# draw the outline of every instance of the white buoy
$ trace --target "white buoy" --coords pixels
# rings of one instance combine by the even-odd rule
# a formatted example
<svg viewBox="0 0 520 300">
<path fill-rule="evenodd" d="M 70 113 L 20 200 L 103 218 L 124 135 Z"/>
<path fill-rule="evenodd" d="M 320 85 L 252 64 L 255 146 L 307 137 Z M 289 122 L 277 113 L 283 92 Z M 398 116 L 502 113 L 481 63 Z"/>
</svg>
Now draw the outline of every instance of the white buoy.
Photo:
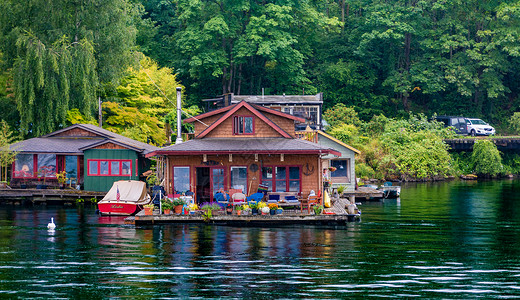
<svg viewBox="0 0 520 300">
<path fill-rule="evenodd" d="M 54 222 L 53 223 L 53 219 L 51 216 L 51 222 L 47 224 L 48 229 L 52 229 L 51 230 L 56 228 L 56 226 Z"/>
</svg>

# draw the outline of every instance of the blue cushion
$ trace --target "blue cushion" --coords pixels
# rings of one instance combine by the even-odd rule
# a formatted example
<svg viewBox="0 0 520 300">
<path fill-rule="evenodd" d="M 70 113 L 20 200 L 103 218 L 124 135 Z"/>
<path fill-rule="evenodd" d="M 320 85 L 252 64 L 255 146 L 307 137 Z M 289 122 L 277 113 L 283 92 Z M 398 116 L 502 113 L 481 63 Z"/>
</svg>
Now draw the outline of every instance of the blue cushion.
<svg viewBox="0 0 520 300">
<path fill-rule="evenodd" d="M 268 201 L 269 200 L 279 201 L 280 197 L 280 195 L 269 195 Z"/>
<path fill-rule="evenodd" d="M 285 200 L 289 201 L 294 200 L 298 200 L 296 196 L 292 195 L 288 196 L 285 196 Z"/>
</svg>

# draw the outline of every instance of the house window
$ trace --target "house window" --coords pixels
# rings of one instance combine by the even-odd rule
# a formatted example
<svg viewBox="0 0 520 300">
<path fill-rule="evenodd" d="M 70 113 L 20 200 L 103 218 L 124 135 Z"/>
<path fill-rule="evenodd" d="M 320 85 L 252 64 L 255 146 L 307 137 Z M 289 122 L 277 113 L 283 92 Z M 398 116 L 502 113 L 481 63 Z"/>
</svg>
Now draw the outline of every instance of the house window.
<svg viewBox="0 0 520 300">
<path fill-rule="evenodd" d="M 69 184 L 76 183 L 78 178 L 78 157 L 76 156 L 65 156 L 65 170 L 67 174 L 67 184 Z"/>
<path fill-rule="evenodd" d="M 131 176 L 131 160 L 88 160 L 87 164 L 88 168 L 88 175 L 91 176 Z"/>
<path fill-rule="evenodd" d="M 174 188 L 175 194 L 181 194 L 190 191 L 190 168 L 188 167 L 175 167 L 173 168 Z"/>
<path fill-rule="evenodd" d="M 56 155 L 54 154 L 39 154 L 37 155 L 38 177 L 55 177 L 56 175 Z"/>
<path fill-rule="evenodd" d="M 295 116 L 300 117 L 305 119 L 311 124 L 318 124 L 318 106 L 295 106 L 294 108 L 293 106 L 292 114 Z"/>
<path fill-rule="evenodd" d="M 233 120 L 234 125 L 233 126 L 233 134 L 236 135 L 249 134 L 253 134 L 254 132 L 253 117 L 251 116 L 235 116 Z"/>
<path fill-rule="evenodd" d="M 231 189 L 238 189 L 242 190 L 244 194 L 247 194 L 247 167 L 232 167 L 230 168 L 231 172 Z"/>
<path fill-rule="evenodd" d="M 331 163 L 331 167 L 335 167 L 336 169 L 335 171 L 331 172 L 331 177 L 335 178 L 339 177 L 348 178 L 349 172 L 348 173 L 349 167 L 349 160 L 331 160 L 330 163 Z"/>
<path fill-rule="evenodd" d="M 17 156 L 16 154 L 15 166 L 14 177 L 18 178 L 29 177 L 33 177 L 34 169 L 34 155 L 32 154 L 18 154 Z"/>
<path fill-rule="evenodd" d="M 293 166 L 277 166 L 273 167 L 262 167 L 262 184 L 268 185 L 268 190 L 274 192 L 300 192 L 301 183 L 300 168 Z"/>
</svg>

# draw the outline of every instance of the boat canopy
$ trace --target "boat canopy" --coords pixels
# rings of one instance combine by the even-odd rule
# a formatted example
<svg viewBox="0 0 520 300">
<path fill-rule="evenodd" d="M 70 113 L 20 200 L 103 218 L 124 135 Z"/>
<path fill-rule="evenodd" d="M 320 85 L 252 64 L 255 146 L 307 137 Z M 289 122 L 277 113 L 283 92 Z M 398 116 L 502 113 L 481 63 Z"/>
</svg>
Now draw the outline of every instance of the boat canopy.
<svg viewBox="0 0 520 300">
<path fill-rule="evenodd" d="M 145 200 L 150 197 L 147 193 L 146 184 L 145 182 L 132 180 L 123 180 L 114 182 L 112 187 L 101 201 L 113 201 L 117 200 L 117 193 L 119 189 L 120 201 L 136 202 L 140 202 Z"/>
</svg>

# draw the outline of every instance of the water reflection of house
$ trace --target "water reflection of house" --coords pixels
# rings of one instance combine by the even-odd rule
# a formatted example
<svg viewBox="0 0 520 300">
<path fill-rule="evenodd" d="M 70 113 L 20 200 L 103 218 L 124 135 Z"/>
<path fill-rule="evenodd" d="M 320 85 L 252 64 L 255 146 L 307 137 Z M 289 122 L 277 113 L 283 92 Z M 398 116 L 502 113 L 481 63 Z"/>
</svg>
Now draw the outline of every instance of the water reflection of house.
<svg viewBox="0 0 520 300">
<path fill-rule="evenodd" d="M 236 104 L 242 101 L 245 101 L 251 104 L 259 105 L 276 110 L 304 119 L 304 121 L 296 124 L 296 130 L 304 130 L 308 125 L 313 129 L 322 129 L 322 114 L 323 94 L 319 93 L 315 95 L 235 95 L 231 93 L 223 95 L 217 98 L 203 100 L 206 104 L 206 110 L 209 111 L 227 106 Z"/>
<path fill-rule="evenodd" d="M 247 194 L 255 193 L 260 183 L 265 184 L 271 192 L 293 192 L 306 195 L 312 190 L 320 190 L 322 186 L 322 155 L 341 155 L 337 150 L 297 138 L 295 131 L 295 122 L 305 122 L 304 119 L 269 108 L 242 101 L 240 103 L 220 108 L 183 121 L 194 124 L 195 139 L 163 148 L 146 155 L 161 157 L 166 161 L 166 190 L 170 195 L 190 191 L 195 192 L 198 203 L 212 200 L 215 192 L 222 188 L 226 190 L 233 189 L 241 189 Z"/>
<path fill-rule="evenodd" d="M 118 180 L 139 180 L 139 174 L 149 168 L 149 160 L 144 155 L 159 148 L 122 136 L 90 124 L 76 124 L 40 137 L 29 139 L 12 145 L 11 149 L 19 152 L 13 164 L 11 186 L 19 186 L 26 183 L 30 186 L 42 182 L 45 178 L 46 184 L 57 185 L 56 172 L 66 171 L 68 180 L 71 185 L 80 184 L 85 190 L 94 191 L 108 191 L 114 182 Z"/>
</svg>

